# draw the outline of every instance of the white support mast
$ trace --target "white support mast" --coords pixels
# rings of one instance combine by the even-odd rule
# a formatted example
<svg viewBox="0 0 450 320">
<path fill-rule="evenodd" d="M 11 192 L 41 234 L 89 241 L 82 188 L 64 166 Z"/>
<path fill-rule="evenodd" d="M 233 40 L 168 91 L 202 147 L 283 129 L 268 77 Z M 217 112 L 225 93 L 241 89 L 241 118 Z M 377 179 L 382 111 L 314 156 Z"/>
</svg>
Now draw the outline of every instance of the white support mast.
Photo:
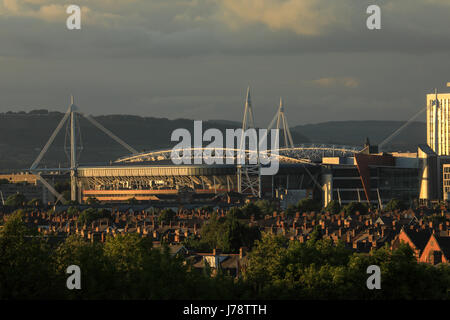
<svg viewBox="0 0 450 320">
<path fill-rule="evenodd" d="M 77 107 L 75 105 L 73 96 L 71 96 L 71 102 L 70 109 L 71 113 L 70 134 L 70 159 L 71 191 L 71 200 L 76 202 L 77 198 L 77 156 L 76 152 L 77 147 L 76 134 L 76 111 Z"/>
<path fill-rule="evenodd" d="M 74 98 L 72 95 L 70 105 L 67 111 L 43 148 L 33 163 L 30 168 L 30 172 L 34 174 L 41 182 L 56 198 L 56 202 L 61 201 L 66 201 L 63 196 L 54 189 L 41 175 L 41 171 L 49 171 L 49 169 L 41 169 L 37 167 L 48 150 L 63 126 L 68 121 L 70 121 L 70 168 L 61 169 L 61 168 L 50 170 L 53 171 L 70 171 L 71 183 L 71 200 L 76 201 L 77 199 L 77 167 L 78 169 L 77 152 L 78 145 L 77 138 L 77 114 L 81 115 L 84 117 L 95 126 L 101 130 L 114 140 L 120 144 L 133 154 L 139 153 L 135 149 L 116 136 L 110 131 L 104 127 L 90 116 L 84 114 L 79 112 L 78 108 L 74 103 Z"/>
<path fill-rule="evenodd" d="M 283 99 L 280 97 L 279 107 L 278 108 L 277 112 L 272 120 L 269 125 L 267 131 L 268 133 L 274 126 L 276 121 L 276 127 L 279 131 L 283 132 L 284 146 L 284 147 L 289 148 L 293 148 L 294 146 L 293 140 L 290 131 L 287 119 L 285 114 L 284 109 Z M 267 140 L 267 132 L 266 134 L 261 141 L 260 145 L 266 138 Z"/>
<path fill-rule="evenodd" d="M 244 157 L 244 164 L 238 163 L 238 190 L 241 194 L 250 191 L 252 195 L 262 197 L 261 190 L 260 164 L 259 153 L 259 147 L 256 143 L 256 158 L 257 164 L 249 164 L 245 163 L 247 157 L 245 152 L 247 148 L 245 141 L 245 131 L 249 129 L 255 129 L 253 113 L 250 92 L 250 87 L 248 87 L 247 92 L 242 127 L 242 134 L 239 152 L 237 159 L 241 156 Z M 249 157 L 255 150 L 249 150 Z"/>
</svg>

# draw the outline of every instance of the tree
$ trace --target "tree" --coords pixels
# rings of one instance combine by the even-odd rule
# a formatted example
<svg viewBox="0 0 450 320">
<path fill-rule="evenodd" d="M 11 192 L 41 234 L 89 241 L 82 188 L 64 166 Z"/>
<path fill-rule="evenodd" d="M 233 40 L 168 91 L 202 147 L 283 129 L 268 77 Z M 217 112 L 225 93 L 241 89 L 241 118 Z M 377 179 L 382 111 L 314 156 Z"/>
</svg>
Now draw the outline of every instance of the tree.
<svg viewBox="0 0 450 320">
<path fill-rule="evenodd" d="M 82 290 L 67 290 L 65 293 L 69 299 L 113 299 L 118 297 L 114 291 L 116 282 L 114 270 L 105 258 L 103 251 L 103 245 L 99 243 L 93 243 L 85 240 L 77 235 L 71 235 L 55 249 L 55 269 L 59 279 L 58 285 L 64 288 L 67 277 L 66 270 L 69 265 L 78 265 L 82 271 L 81 284 Z"/>
<path fill-rule="evenodd" d="M 57 298 L 59 289 L 54 287 L 55 279 L 55 274 L 53 270 L 53 264 L 50 249 L 38 234 L 28 229 L 23 221 L 23 216 L 21 211 L 17 211 L 9 216 L 2 229 L 0 229 L 0 299 L 46 299 Z"/>
<path fill-rule="evenodd" d="M 175 218 L 176 214 L 173 210 L 169 209 L 166 209 L 162 210 L 158 217 L 158 219 L 159 223 L 163 222 L 167 224 L 168 223 Z"/>
<path fill-rule="evenodd" d="M 231 207 L 227 213 L 227 215 L 232 216 L 233 216 L 238 219 L 248 219 L 248 218 L 242 209 L 238 207 Z"/>
<path fill-rule="evenodd" d="M 90 224 L 94 221 L 98 219 L 104 218 L 108 216 L 108 211 L 101 209 L 103 210 L 97 210 L 93 208 L 89 208 L 81 212 L 81 213 L 78 217 L 78 222 L 83 225 L 84 224 L 88 225 Z"/>
<path fill-rule="evenodd" d="M 256 219 L 260 219 L 262 216 L 263 215 L 260 207 L 256 203 L 250 202 L 241 207 L 241 209 L 243 216 L 243 218 L 248 219 L 253 215 L 255 218 Z"/>
<path fill-rule="evenodd" d="M 79 210 L 76 207 L 72 206 L 68 208 L 67 212 L 68 216 L 72 217 L 78 214 Z"/>
<path fill-rule="evenodd" d="M 365 204 L 358 202 L 351 202 L 343 208 L 344 211 L 347 216 L 351 215 L 355 215 L 357 211 L 358 212 L 363 215 L 367 214 L 368 212 L 368 206 Z"/>
<path fill-rule="evenodd" d="M 338 201 L 334 200 L 331 200 L 328 204 L 325 209 L 325 211 L 330 212 L 332 214 L 339 214 L 341 210 L 341 207 Z"/>
<path fill-rule="evenodd" d="M 320 202 L 316 200 L 307 198 L 308 199 L 303 199 L 298 202 L 297 207 L 299 211 L 304 212 L 316 212 L 320 211 L 322 207 Z"/>
<path fill-rule="evenodd" d="M 286 253 L 288 242 L 284 237 L 266 233 L 264 233 L 261 239 L 256 241 L 253 249 L 250 253 L 248 266 L 244 272 L 244 278 L 254 289 L 257 295 L 261 298 L 262 293 L 266 290 L 270 291 L 273 286 L 273 281 L 280 278 L 283 273 L 283 269 L 282 260 Z"/>
<path fill-rule="evenodd" d="M 41 199 L 35 198 L 34 198 L 28 202 L 27 205 L 33 207 L 38 207 L 42 206 L 42 203 Z"/>
<path fill-rule="evenodd" d="M 270 201 L 266 200 L 257 200 L 255 203 L 256 206 L 259 207 L 260 211 L 262 215 L 272 215 L 274 211 L 278 210 L 276 204 Z"/>
<path fill-rule="evenodd" d="M 203 225 L 200 231 L 200 239 L 195 240 L 191 239 L 185 244 L 198 250 L 205 251 L 211 251 L 216 248 L 221 250 L 224 252 L 237 252 L 240 247 L 252 247 L 255 240 L 260 238 L 260 233 L 258 228 L 249 226 L 240 222 L 237 217 L 232 214 L 228 214 L 225 218 L 220 218 L 214 213 L 210 220 Z"/>
<path fill-rule="evenodd" d="M 26 199 L 24 195 L 20 193 L 16 193 L 16 194 L 9 196 L 5 202 L 6 207 L 7 206 L 10 206 L 14 208 L 16 208 L 24 206 L 26 202 Z"/>
<path fill-rule="evenodd" d="M 386 204 L 385 210 L 388 211 L 394 211 L 398 210 L 402 211 L 407 209 L 407 205 L 403 202 L 405 201 L 399 199 L 393 198 Z"/>
<path fill-rule="evenodd" d="M 150 299 L 154 300 L 163 299 L 187 299 L 200 290 L 196 287 L 202 282 L 194 275 L 188 274 L 186 265 L 183 265 L 182 257 L 172 257 L 167 247 L 161 250 L 152 248 L 151 241 L 136 234 L 126 234 L 113 237 L 108 237 L 104 247 L 104 255 L 114 271 L 114 278 L 116 282 L 116 292 L 124 299 Z"/>
</svg>

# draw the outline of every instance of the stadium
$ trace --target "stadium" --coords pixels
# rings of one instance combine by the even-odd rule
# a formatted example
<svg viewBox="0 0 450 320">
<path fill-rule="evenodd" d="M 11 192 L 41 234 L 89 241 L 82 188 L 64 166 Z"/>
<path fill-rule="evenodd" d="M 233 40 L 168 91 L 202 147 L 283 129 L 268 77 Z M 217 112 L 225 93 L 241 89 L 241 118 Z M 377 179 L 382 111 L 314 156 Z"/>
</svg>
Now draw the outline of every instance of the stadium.
<svg viewBox="0 0 450 320">
<path fill-rule="evenodd" d="M 101 202 L 158 201 L 170 199 L 180 202 L 192 202 L 192 198 L 203 199 L 211 199 L 220 195 L 237 193 L 244 197 L 255 197 L 281 200 L 284 206 L 304 198 L 313 198 L 321 201 L 325 207 L 332 199 L 344 204 L 355 201 L 371 203 L 380 207 L 394 197 L 410 202 L 438 198 L 435 183 L 426 177 L 434 167 L 433 162 L 434 152 L 427 146 L 419 146 L 417 153 L 387 153 L 381 152 L 367 140 L 364 146 L 347 146 L 316 144 L 294 145 L 285 113 L 282 99 L 268 130 L 279 129 L 281 145 L 275 154 L 279 164 L 279 170 L 275 175 L 267 176 L 261 174 L 262 164 L 251 165 L 246 161 L 242 164 L 237 159 L 239 149 L 198 147 L 158 150 L 138 152 L 91 117 L 83 114 L 75 105 L 72 99 L 69 109 L 30 169 L 58 200 L 66 200 L 42 177 L 41 172 L 56 170 L 71 174 L 71 200 L 83 203 L 94 199 Z M 77 162 L 77 131 L 77 119 L 80 115 L 84 117 L 129 151 L 128 155 L 111 161 L 106 165 L 85 165 Z M 39 169 L 38 164 L 66 121 L 70 131 L 70 168 L 48 169 Z M 217 152 L 222 156 L 225 164 L 174 164 L 171 159 L 173 150 L 186 152 L 190 155 L 215 156 Z M 255 128 L 249 89 L 247 90 L 242 127 L 243 132 L 248 129 Z M 253 152 L 245 146 L 245 157 L 248 161 Z"/>
</svg>

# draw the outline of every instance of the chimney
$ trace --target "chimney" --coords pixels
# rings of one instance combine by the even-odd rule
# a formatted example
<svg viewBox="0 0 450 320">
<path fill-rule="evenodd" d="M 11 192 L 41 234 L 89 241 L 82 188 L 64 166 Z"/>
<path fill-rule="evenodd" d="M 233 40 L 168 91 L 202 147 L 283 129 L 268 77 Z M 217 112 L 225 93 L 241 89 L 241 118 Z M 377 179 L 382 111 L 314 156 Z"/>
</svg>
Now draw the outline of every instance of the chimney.
<svg viewBox="0 0 450 320">
<path fill-rule="evenodd" d="M 240 247 L 239 252 L 239 258 L 241 259 L 243 258 L 245 253 L 245 249 L 244 247 Z"/>
<path fill-rule="evenodd" d="M 197 234 L 198 229 L 197 231 L 197 225 L 195 222 L 194 227 L 194 235 L 198 235 Z"/>
</svg>

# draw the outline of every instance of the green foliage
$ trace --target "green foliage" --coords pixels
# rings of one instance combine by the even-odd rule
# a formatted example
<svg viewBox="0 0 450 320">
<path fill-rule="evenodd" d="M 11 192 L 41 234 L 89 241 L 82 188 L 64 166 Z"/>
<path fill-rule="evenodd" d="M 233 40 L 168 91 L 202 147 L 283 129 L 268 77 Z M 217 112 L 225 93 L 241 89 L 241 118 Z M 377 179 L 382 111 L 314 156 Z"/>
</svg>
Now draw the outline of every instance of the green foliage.
<svg viewBox="0 0 450 320">
<path fill-rule="evenodd" d="M 198 289 L 194 286 L 202 284 L 201 275 L 188 274 L 187 270 L 187 266 L 183 265 L 181 258 L 175 257 L 171 257 L 168 250 L 151 249 L 151 242 L 143 238 L 136 234 L 128 234 L 115 237 L 109 237 L 104 246 L 104 255 L 109 264 L 113 266 L 116 291 L 122 299 L 185 299 L 192 295 L 198 294 Z"/>
<path fill-rule="evenodd" d="M 9 184 L 9 180 L 7 179 L 0 179 L 0 185 L 5 184 Z"/>
<path fill-rule="evenodd" d="M 95 220 L 103 218 L 108 217 L 108 211 L 101 209 L 103 210 L 97 210 L 93 208 L 88 208 L 81 212 L 79 216 L 77 221 L 82 225 L 88 225 L 95 221 Z"/>
<path fill-rule="evenodd" d="M 79 210 L 76 207 L 72 206 L 68 208 L 67 212 L 68 216 L 72 217 L 78 214 Z"/>
<path fill-rule="evenodd" d="M 107 238 L 105 243 L 93 243 L 75 235 L 70 236 L 56 247 L 50 247 L 44 238 L 27 228 L 23 220 L 23 209 L 7 216 L 0 232 L 0 299 L 211 299 L 242 300 L 257 299 L 391 299 L 395 300 L 402 299 L 449 299 L 450 277 L 450 267 L 447 263 L 434 266 L 416 262 L 413 251 L 405 244 L 392 252 L 388 246 L 373 251 L 369 254 L 355 253 L 345 247 L 343 243 L 320 238 L 317 228 L 306 242 L 290 241 L 284 237 L 266 233 L 256 241 L 250 254 L 247 267 L 242 269 L 243 279 L 236 281 L 221 272 L 211 279 L 211 268 L 195 271 L 189 262 L 185 263 L 181 257 L 172 257 L 166 245 L 161 249 L 153 248 L 151 241 L 136 234 L 125 234 Z M 220 219 L 215 214 L 212 220 L 202 228 L 201 232 L 206 244 L 220 249 L 225 247 L 238 248 L 252 231 L 238 221 L 234 214 Z M 66 290 L 67 267 L 74 264 L 80 266 L 82 273 L 82 290 Z M 371 265 L 378 265 L 381 270 L 381 290 L 368 290 L 366 284 L 368 276 L 367 267 Z"/>
<path fill-rule="evenodd" d="M 22 211 L 18 211 L 9 216 L 0 232 L 0 299 L 31 299 L 44 298 L 49 299 L 54 298 L 58 291 L 51 287 L 55 278 L 55 274 L 52 269 L 51 253 L 49 248 L 43 240 L 34 233 L 27 229 L 23 221 Z"/>
<path fill-rule="evenodd" d="M 257 200 L 255 203 L 256 206 L 259 207 L 260 211 L 263 216 L 268 215 L 272 215 L 274 211 L 277 211 L 277 207 L 276 204 L 270 201 L 266 200 Z"/>
<path fill-rule="evenodd" d="M 241 208 L 237 207 L 231 207 L 228 212 L 227 215 L 232 216 L 238 219 L 247 219 L 250 218 L 246 216 Z"/>
<path fill-rule="evenodd" d="M 256 218 L 254 219 L 262 219 L 260 218 L 264 215 L 263 214 L 260 207 L 256 203 L 250 202 L 241 207 L 242 217 L 242 218 L 247 219 L 249 219 L 252 215 Z M 261 204 L 260 204 L 261 206 L 263 205 Z"/>
<path fill-rule="evenodd" d="M 37 198 L 34 198 L 28 202 L 27 205 L 31 207 L 38 207 L 42 206 L 42 202 L 41 200 Z"/>
<path fill-rule="evenodd" d="M 357 211 L 358 212 L 362 215 L 364 215 L 368 213 L 368 208 L 367 204 L 358 202 L 352 202 L 343 207 L 344 213 L 345 211 L 346 216 L 353 215 L 355 215 Z"/>
<path fill-rule="evenodd" d="M 399 199 L 393 198 L 386 204 L 385 209 L 387 211 L 394 211 L 398 210 L 402 211 L 407 209 L 408 207 L 405 202 Z"/>
<path fill-rule="evenodd" d="M 235 215 L 230 214 L 224 218 L 220 218 L 215 215 L 206 223 L 203 226 L 200 231 L 201 235 L 200 239 L 195 240 L 191 239 L 185 243 L 186 245 L 200 251 L 211 251 L 216 248 L 221 250 L 224 252 L 237 252 L 240 247 L 252 247 L 254 241 L 260 237 L 260 233 L 258 228 L 249 226 L 240 222 Z"/>
<path fill-rule="evenodd" d="M 307 198 L 308 199 L 303 199 L 298 202 L 297 207 L 299 211 L 304 212 L 318 212 L 320 211 L 322 207 L 320 202 L 316 200 Z"/>
<path fill-rule="evenodd" d="M 64 292 L 68 299 L 109 299 L 114 298 L 114 292 L 112 292 L 114 285 L 114 270 L 105 257 L 103 253 L 103 247 L 101 244 L 89 242 L 76 235 L 71 235 L 55 249 L 55 266 L 56 274 L 60 277 L 58 285 L 64 288 L 67 275 L 65 273 L 68 266 L 73 265 L 79 266 L 82 272 L 81 283 L 82 290 L 68 290 Z"/>
<path fill-rule="evenodd" d="M 16 193 L 16 194 L 10 196 L 6 199 L 5 204 L 5 205 L 10 206 L 14 208 L 22 207 L 26 203 L 26 199 L 24 195 L 20 193 Z"/>
<path fill-rule="evenodd" d="M 450 269 L 447 264 L 436 267 L 416 262 L 413 252 L 406 244 L 393 252 L 387 247 L 373 251 L 371 255 L 353 253 L 341 243 L 335 244 L 329 240 L 318 240 L 313 238 L 304 243 L 296 241 L 287 244 L 284 238 L 272 235 L 264 235 L 261 241 L 258 241 L 250 256 L 249 266 L 246 270 L 244 276 L 246 280 L 256 291 L 255 295 L 261 298 L 278 299 L 449 299 L 447 291 L 450 286 Z M 369 265 L 379 265 L 381 270 L 382 290 L 368 290 L 366 286 L 367 275 L 366 270 Z"/>
<path fill-rule="evenodd" d="M 163 222 L 167 224 L 172 220 L 175 218 L 176 214 L 173 210 L 169 209 L 165 209 L 161 211 L 158 217 L 158 219 L 159 223 Z"/>
<path fill-rule="evenodd" d="M 334 200 L 331 200 L 328 204 L 325 209 L 325 211 L 330 212 L 332 214 L 339 214 L 341 211 L 341 207 L 338 201 Z"/>
<path fill-rule="evenodd" d="M 245 279 L 251 283 L 260 290 L 283 274 L 283 269 L 282 262 L 283 258 L 286 254 L 288 242 L 284 237 L 271 234 L 263 234 L 262 239 L 255 242 L 255 246 L 250 254 L 249 266 L 244 275 Z"/>
<path fill-rule="evenodd" d="M 262 219 L 267 214 L 272 214 L 276 207 L 270 202 L 266 200 L 257 200 L 259 201 L 246 203 L 246 204 L 239 208 L 237 207 L 232 207 L 229 211 L 229 213 L 239 219 L 250 219 L 252 215 L 256 219 Z"/>
<path fill-rule="evenodd" d="M 86 202 L 91 205 L 96 204 L 100 203 L 99 202 L 99 200 L 97 198 L 93 197 L 88 197 L 88 200 L 87 198 Z"/>
<path fill-rule="evenodd" d="M 243 284 L 223 275 L 211 278 L 190 270 L 190 266 L 183 263 L 182 258 L 171 256 L 167 247 L 162 250 L 153 248 L 150 241 L 135 234 L 127 234 L 108 238 L 104 244 L 87 241 L 75 235 L 70 236 L 55 248 L 47 246 L 45 240 L 30 232 L 23 223 L 21 211 L 9 216 L 0 234 L 0 299 L 179 299 L 229 299 L 243 296 Z M 66 285 L 67 275 L 66 270 L 69 265 L 78 265 L 82 271 L 81 284 L 82 290 L 67 290 Z"/>
</svg>

